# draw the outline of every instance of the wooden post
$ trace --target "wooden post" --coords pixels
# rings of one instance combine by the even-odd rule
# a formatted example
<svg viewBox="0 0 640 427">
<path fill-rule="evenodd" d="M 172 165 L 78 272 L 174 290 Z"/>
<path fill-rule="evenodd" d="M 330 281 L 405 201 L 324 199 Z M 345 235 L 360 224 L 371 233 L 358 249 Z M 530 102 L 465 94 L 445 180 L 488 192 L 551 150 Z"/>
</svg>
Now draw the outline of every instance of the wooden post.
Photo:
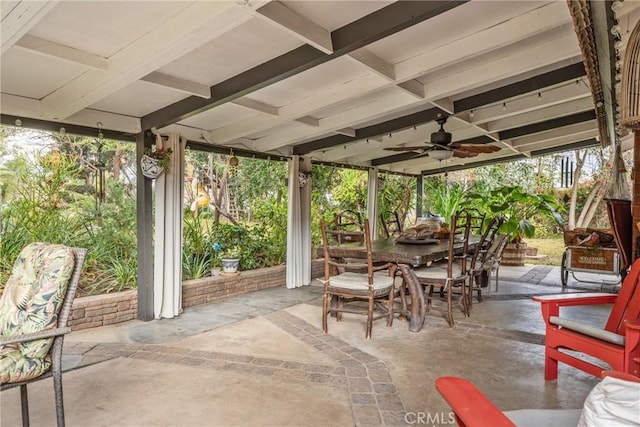
<svg viewBox="0 0 640 427">
<path fill-rule="evenodd" d="M 142 173 L 141 168 L 137 166 L 137 236 L 138 282 L 137 293 L 138 297 L 137 318 L 144 321 L 154 320 L 153 269 L 153 237 L 152 224 L 153 220 L 152 209 L 152 185 L 151 180 L 145 178 Z M 151 147 L 154 138 L 150 131 L 144 131 L 137 135 L 136 148 L 136 164 L 139 165 L 145 148 Z"/>
</svg>

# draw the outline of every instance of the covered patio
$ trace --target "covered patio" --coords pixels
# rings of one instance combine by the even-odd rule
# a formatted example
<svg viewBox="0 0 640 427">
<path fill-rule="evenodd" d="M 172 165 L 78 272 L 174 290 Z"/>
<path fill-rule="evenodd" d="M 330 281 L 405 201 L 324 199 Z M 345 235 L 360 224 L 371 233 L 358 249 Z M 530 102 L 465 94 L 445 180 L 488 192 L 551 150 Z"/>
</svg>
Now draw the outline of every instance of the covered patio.
<svg viewBox="0 0 640 427">
<path fill-rule="evenodd" d="M 180 425 L 243 426 L 450 425 L 450 409 L 434 389 L 435 378 L 448 374 L 469 378 L 502 409 L 545 408 L 579 408 L 597 379 L 577 370 L 562 365 L 558 382 L 545 383 L 543 376 L 544 327 L 538 306 L 529 296 L 560 292 L 559 269 L 545 266 L 502 267 L 500 291 L 474 309 L 473 317 L 464 320 L 460 312 L 456 329 L 450 329 L 443 317 L 430 315 L 421 333 L 409 333 L 406 321 L 396 320 L 392 328 L 376 325 L 374 340 L 364 340 L 362 319 L 346 316 L 342 322 L 331 321 L 328 336 L 320 330 L 321 287 L 317 285 L 289 290 L 281 288 L 259 291 L 213 304 L 191 308 L 178 318 L 149 322 L 135 320 L 118 325 L 75 331 L 65 340 L 64 377 L 67 425 L 108 426 L 176 426 Z M 50 425 L 55 412 L 49 379 L 30 385 L 32 425 Z M 20 424 L 19 390 L 13 389 L 0 394 L 1 425 Z M 567 312 L 569 318 L 604 322 L 608 313 L 606 306 L 596 310 L 578 307 Z M 589 288 L 570 279 L 570 292 Z"/>
<path fill-rule="evenodd" d="M 368 217 L 376 217 L 376 178 L 379 172 L 407 174 L 420 181 L 426 175 L 597 145 L 633 145 L 632 135 L 619 126 L 618 79 L 632 28 L 640 17 L 639 2 L 562 1 L 404 1 L 282 2 L 278 1 L 126 2 L 52 2 L 11 1 L 2 3 L 2 41 L 1 120 L 3 124 L 136 141 L 138 160 L 159 135 L 175 149 L 173 173 L 154 184 L 138 170 L 138 319 L 172 317 L 180 313 L 180 271 L 165 262 L 180 251 L 181 174 L 184 148 L 289 161 L 289 230 L 290 240 L 287 261 L 287 287 L 310 284 L 309 187 L 295 192 L 298 175 L 317 163 L 366 169 L 369 175 Z M 429 144 L 429 135 L 438 130 L 440 117 L 458 150 Z M 152 192 L 163 203 L 156 208 L 156 232 L 153 236 Z M 463 151 L 469 143 L 489 150 Z"/>
<path fill-rule="evenodd" d="M 640 2 L 585 1 L 305 1 L 88 2 L 2 1 L 2 70 L 0 98 L 2 124 L 135 141 L 138 161 L 151 144 L 173 144 L 173 173 L 154 184 L 137 171 L 138 296 L 136 321 L 73 332 L 66 338 L 64 388 L 69 425 L 371 425 L 452 424 L 449 409 L 433 388 L 437 376 L 458 375 L 474 381 L 501 409 L 542 408 L 579 408 L 597 379 L 563 365 L 557 382 L 543 381 L 544 325 L 531 295 L 561 292 L 558 268 L 502 269 L 500 291 L 474 307 L 473 316 L 450 328 L 444 319 L 430 315 L 421 333 L 410 333 L 402 319 L 389 328 L 377 324 L 373 341 L 364 340 L 360 318 L 330 324 L 329 335 L 320 330 L 320 287 L 311 281 L 309 187 L 299 191 L 296 179 L 315 162 L 369 171 L 369 217 L 376 217 L 376 178 L 380 171 L 415 176 L 420 189 L 423 176 L 598 145 L 633 147 L 633 135 L 619 126 L 617 78 L 631 31 L 640 19 Z M 289 236 L 303 236 L 290 244 L 287 260 L 287 285 L 294 289 L 268 289 L 181 311 L 180 230 L 180 213 L 183 157 L 185 148 L 257 158 L 286 160 L 289 165 Z M 33 425 L 50 425 L 54 411 L 48 380 L 30 385 Z M 447 118 L 443 128 L 452 134 L 453 143 L 494 148 L 465 156 L 429 143 L 429 135 L 440 128 L 436 120 Z M 13 389 L 0 394 L 0 423 L 8 425 L 20 424 L 19 391 Z M 607 307 L 601 309 L 569 309 L 569 318 L 605 321 Z M 154 255 L 153 191 L 166 209 L 157 209 Z M 172 184 L 174 201 L 164 195 Z M 573 282 L 568 290 L 585 290 Z M 585 43 L 593 48 L 584 56 Z"/>
</svg>

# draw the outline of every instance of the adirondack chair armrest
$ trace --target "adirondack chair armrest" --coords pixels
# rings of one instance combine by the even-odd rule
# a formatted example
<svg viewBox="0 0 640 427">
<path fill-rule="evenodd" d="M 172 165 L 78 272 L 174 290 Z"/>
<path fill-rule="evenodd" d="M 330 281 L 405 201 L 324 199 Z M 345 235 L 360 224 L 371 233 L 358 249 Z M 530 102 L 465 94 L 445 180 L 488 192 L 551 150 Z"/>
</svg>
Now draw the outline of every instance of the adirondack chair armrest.
<svg viewBox="0 0 640 427">
<path fill-rule="evenodd" d="M 636 331 L 640 331 L 640 319 L 637 319 L 633 320 L 629 319 L 625 321 L 625 325 L 627 329 L 630 329 Z"/>
<path fill-rule="evenodd" d="M 589 305 L 604 304 L 609 304 L 614 302 L 618 295 L 607 293 L 570 293 L 572 294 L 549 295 L 537 296 L 533 297 L 533 300 L 544 304 L 552 303 L 561 306 Z"/>
<path fill-rule="evenodd" d="M 628 319 L 624 321 L 625 335 L 625 352 L 631 360 L 636 360 L 636 365 L 637 367 L 637 362 L 640 351 L 639 347 L 640 345 L 640 319 Z M 640 373 L 640 372 L 636 371 L 636 374 Z M 640 378 L 636 380 L 640 382 Z"/>
<path fill-rule="evenodd" d="M 469 381 L 462 378 L 454 377 L 441 377 L 436 380 L 435 387 L 452 409 L 459 425 L 468 427 L 503 426 L 515 426 L 515 424 L 478 389 Z"/>
<path fill-rule="evenodd" d="M 549 324 L 549 318 L 552 316 L 558 316 L 560 307 L 568 306 L 589 305 L 610 304 L 614 303 L 617 297 L 617 294 L 599 293 L 571 293 L 573 294 L 550 295 L 539 296 L 533 297 L 533 300 L 541 303 L 542 315 L 545 323 Z"/>
<path fill-rule="evenodd" d="M 71 332 L 71 327 L 65 327 L 63 328 L 57 328 L 49 329 L 33 333 L 25 334 L 18 335 L 0 339 L 0 346 L 24 342 L 32 341 L 40 339 L 60 336 Z"/>
</svg>

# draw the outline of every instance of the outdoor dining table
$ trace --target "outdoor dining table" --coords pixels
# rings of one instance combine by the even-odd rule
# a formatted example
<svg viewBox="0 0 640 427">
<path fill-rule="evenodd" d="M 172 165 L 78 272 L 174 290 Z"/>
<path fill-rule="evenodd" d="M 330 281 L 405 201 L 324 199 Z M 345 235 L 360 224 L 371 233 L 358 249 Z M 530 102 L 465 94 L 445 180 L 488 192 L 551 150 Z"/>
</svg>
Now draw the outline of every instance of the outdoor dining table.
<svg viewBox="0 0 640 427">
<path fill-rule="evenodd" d="M 409 330 L 413 332 L 420 331 L 424 323 L 426 315 L 426 308 L 424 296 L 418 279 L 412 267 L 426 265 L 444 258 L 448 255 L 449 245 L 449 239 L 429 239 L 424 242 L 404 243 L 397 242 L 394 238 L 372 240 L 372 256 L 374 260 L 394 263 L 398 265 L 412 300 L 410 311 L 409 322 Z M 363 243 L 349 243 L 338 246 L 332 246 L 331 250 L 332 256 L 347 258 L 366 258 L 366 248 Z M 473 248 L 480 240 L 480 236 L 472 235 L 469 238 L 469 248 Z M 459 248 L 462 249 L 463 244 L 459 243 Z"/>
</svg>

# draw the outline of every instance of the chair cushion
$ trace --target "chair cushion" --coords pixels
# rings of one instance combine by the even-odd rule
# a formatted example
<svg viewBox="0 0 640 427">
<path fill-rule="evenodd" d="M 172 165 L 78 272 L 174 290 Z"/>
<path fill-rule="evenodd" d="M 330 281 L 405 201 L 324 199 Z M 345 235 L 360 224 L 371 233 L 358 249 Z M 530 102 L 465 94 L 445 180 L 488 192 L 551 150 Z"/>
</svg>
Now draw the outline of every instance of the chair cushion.
<svg viewBox="0 0 640 427">
<path fill-rule="evenodd" d="M 364 292 L 368 291 L 368 275 L 359 273 L 350 272 L 346 272 L 329 278 L 329 286 L 333 288 L 339 288 Z M 374 291 L 379 291 L 391 288 L 394 284 L 394 278 L 390 277 L 386 274 L 374 274 L 373 279 L 373 285 Z"/>
<path fill-rule="evenodd" d="M 543 426 L 564 427 L 576 427 L 581 414 L 581 409 L 523 409 L 521 410 L 505 411 L 504 413 L 517 427 L 538 427 Z"/>
<path fill-rule="evenodd" d="M 447 266 L 447 262 L 440 262 L 438 263 L 434 263 L 428 267 L 422 267 L 414 269 L 416 275 L 419 279 L 423 280 L 427 280 L 431 279 L 436 280 L 445 280 L 448 276 Z M 452 275 L 454 279 L 463 279 L 464 275 L 461 270 L 461 266 L 458 261 L 454 261 L 452 269 Z"/>
<path fill-rule="evenodd" d="M 44 243 L 32 243 L 23 249 L 15 263 L 0 300 L 0 339 L 56 328 L 58 315 L 65 296 L 67 287 L 73 272 L 75 259 L 71 249 L 61 245 L 52 245 Z M 0 347 L 0 383 L 25 381 L 40 376 L 49 369 L 51 361 L 48 353 L 54 338 L 48 338 L 21 343 L 11 344 Z"/>
<path fill-rule="evenodd" d="M 640 425 L 640 383 L 607 376 L 595 386 L 586 398 L 580 419 L 578 425 L 586 427 L 611 426 L 636 426 Z"/>
<path fill-rule="evenodd" d="M 573 331 L 617 345 L 624 346 L 625 342 L 625 337 L 605 330 L 604 329 L 582 324 L 578 322 L 556 316 L 549 316 L 550 323 Z"/>
</svg>

